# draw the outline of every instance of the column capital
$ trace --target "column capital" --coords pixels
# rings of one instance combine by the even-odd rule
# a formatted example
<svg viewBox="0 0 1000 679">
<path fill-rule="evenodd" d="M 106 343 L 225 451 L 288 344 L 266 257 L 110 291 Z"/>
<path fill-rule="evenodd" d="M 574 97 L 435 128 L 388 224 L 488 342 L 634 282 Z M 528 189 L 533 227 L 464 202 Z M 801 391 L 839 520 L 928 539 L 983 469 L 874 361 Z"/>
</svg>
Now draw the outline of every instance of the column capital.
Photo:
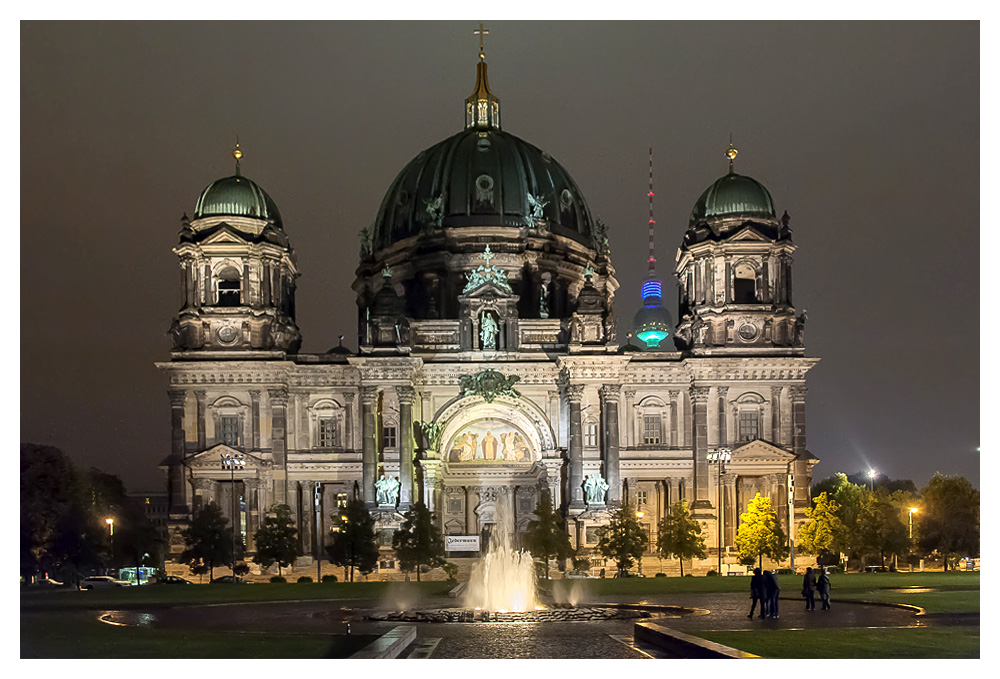
<svg viewBox="0 0 1000 679">
<path fill-rule="evenodd" d="M 403 404 L 412 405 L 416 395 L 415 389 L 410 386 L 399 386 L 395 388 L 398 400 L 401 405 Z"/>
<path fill-rule="evenodd" d="M 346 404 L 352 404 L 355 398 L 356 394 L 353 392 L 344 392 L 342 395 Z"/>
<path fill-rule="evenodd" d="M 781 393 L 782 387 L 779 385 L 773 385 L 770 387 L 771 395 L 772 399 L 779 399 Z"/>
<path fill-rule="evenodd" d="M 199 389 L 194 391 L 195 396 L 199 403 L 204 403 L 207 397 L 207 391 L 203 389 Z"/>
<path fill-rule="evenodd" d="M 730 388 L 729 386 L 720 386 L 717 387 L 719 398 L 725 398 L 728 394 Z"/>
<path fill-rule="evenodd" d="M 692 386 L 690 389 L 691 398 L 693 402 L 702 404 L 707 403 L 710 388 L 706 386 Z"/>
<path fill-rule="evenodd" d="M 636 390 L 633 388 L 624 388 L 623 391 L 625 398 L 630 401 L 633 400 L 636 394 Z"/>
<path fill-rule="evenodd" d="M 373 406 L 378 393 L 378 387 L 371 385 L 364 385 L 359 388 L 360 395 L 360 399 L 363 405 Z"/>
<path fill-rule="evenodd" d="M 584 390 L 584 385 L 570 385 L 568 384 L 564 386 L 564 391 L 567 399 L 572 403 L 579 403 L 581 402 Z"/>
<path fill-rule="evenodd" d="M 273 406 L 286 407 L 288 402 L 288 392 L 284 389 L 268 389 L 268 395 Z"/>
<path fill-rule="evenodd" d="M 261 395 L 261 390 L 250 390 L 249 392 L 251 400 L 255 403 L 259 403 Z"/>
<path fill-rule="evenodd" d="M 604 384 L 599 391 L 602 400 L 609 402 L 617 402 L 620 396 L 621 386 L 617 384 Z"/>
<path fill-rule="evenodd" d="M 804 385 L 789 385 L 789 393 L 793 401 L 803 401 L 807 393 L 807 387 Z"/>
<path fill-rule="evenodd" d="M 185 390 L 179 389 L 170 389 L 168 392 L 168 396 L 170 401 L 171 407 L 184 407 L 187 394 Z"/>
</svg>

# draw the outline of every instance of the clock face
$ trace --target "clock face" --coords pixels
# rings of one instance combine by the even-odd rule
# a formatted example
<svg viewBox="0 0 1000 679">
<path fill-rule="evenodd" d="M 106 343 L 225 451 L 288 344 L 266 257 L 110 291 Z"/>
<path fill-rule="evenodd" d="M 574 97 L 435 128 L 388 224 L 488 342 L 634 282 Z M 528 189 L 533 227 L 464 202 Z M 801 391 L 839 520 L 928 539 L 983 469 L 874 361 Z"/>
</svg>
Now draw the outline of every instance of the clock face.
<svg viewBox="0 0 1000 679">
<path fill-rule="evenodd" d="M 745 323 L 739 327 L 738 333 L 740 338 L 745 341 L 753 341 L 758 336 L 758 327 L 751 323 Z"/>
<path fill-rule="evenodd" d="M 217 336 L 220 342 L 227 344 L 235 342 L 238 336 L 238 331 L 236 327 L 227 325 L 222 327 L 217 330 Z"/>
</svg>

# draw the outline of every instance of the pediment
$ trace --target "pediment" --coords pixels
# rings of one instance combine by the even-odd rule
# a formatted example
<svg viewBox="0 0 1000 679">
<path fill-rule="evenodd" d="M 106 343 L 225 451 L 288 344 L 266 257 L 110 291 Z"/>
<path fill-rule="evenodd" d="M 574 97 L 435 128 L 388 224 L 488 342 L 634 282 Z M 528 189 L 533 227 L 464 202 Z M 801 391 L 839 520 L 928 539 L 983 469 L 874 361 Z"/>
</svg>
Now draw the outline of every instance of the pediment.
<svg viewBox="0 0 1000 679">
<path fill-rule="evenodd" d="M 795 459 L 795 454 L 765 440 L 758 439 L 747 443 L 733 450 L 732 455 L 732 462 L 736 463 L 747 462 L 757 463 L 764 462 L 769 462 L 786 464 Z"/>
<path fill-rule="evenodd" d="M 231 244 L 248 245 L 249 241 L 230 225 L 223 223 L 218 226 L 216 231 L 205 237 L 202 241 L 202 245 L 219 244 Z"/>
<path fill-rule="evenodd" d="M 221 458 L 226 455 L 233 456 L 242 455 L 246 463 L 243 471 L 260 469 L 270 466 L 263 459 L 223 443 L 219 443 L 204 450 L 193 454 L 187 457 L 185 464 L 193 470 L 202 471 L 222 471 Z"/>
<path fill-rule="evenodd" d="M 497 285 L 492 279 L 488 279 L 474 289 L 462 294 L 462 297 L 468 299 L 478 299 L 486 297 L 507 298 L 511 298 L 515 297 L 510 290 Z"/>
<path fill-rule="evenodd" d="M 744 241 L 765 242 L 769 242 L 772 240 L 764 235 L 750 224 L 747 224 L 743 226 L 735 233 L 728 238 L 729 241 Z"/>
</svg>

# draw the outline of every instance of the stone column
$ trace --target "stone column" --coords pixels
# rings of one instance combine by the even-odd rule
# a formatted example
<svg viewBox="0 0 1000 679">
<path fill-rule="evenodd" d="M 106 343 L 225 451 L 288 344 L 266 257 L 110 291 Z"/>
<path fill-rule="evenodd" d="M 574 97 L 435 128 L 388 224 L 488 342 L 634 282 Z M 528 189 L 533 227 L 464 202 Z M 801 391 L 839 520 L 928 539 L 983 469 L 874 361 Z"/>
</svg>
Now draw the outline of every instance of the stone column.
<svg viewBox="0 0 1000 679">
<path fill-rule="evenodd" d="M 197 414 L 198 446 L 199 453 L 207 447 L 206 422 L 206 406 L 207 392 L 204 390 L 197 390 L 194 392 L 197 402 Z"/>
<path fill-rule="evenodd" d="M 781 395 L 782 387 L 778 386 L 771 386 L 772 428 L 771 440 L 778 444 L 779 446 L 785 443 L 782 438 L 781 425 Z"/>
<path fill-rule="evenodd" d="M 396 391 L 399 405 L 399 424 L 400 428 L 398 444 L 399 455 L 400 493 L 398 511 L 402 513 L 408 510 L 413 500 L 413 485 L 414 473 L 413 462 L 414 452 L 412 407 L 415 396 L 415 390 L 410 386 L 396 387 Z"/>
<path fill-rule="evenodd" d="M 345 404 L 345 414 L 343 440 L 341 445 L 347 450 L 355 451 L 356 445 L 354 438 L 354 420 L 353 418 L 355 393 L 351 392 L 345 392 L 343 396 Z"/>
<path fill-rule="evenodd" d="M 634 405 L 634 399 L 636 392 L 634 389 L 624 389 L 625 403 L 625 415 L 626 423 L 624 428 L 626 435 L 626 448 L 633 448 L 636 446 Z"/>
<path fill-rule="evenodd" d="M 584 389 L 584 385 L 566 385 L 565 394 L 569 404 L 569 456 L 570 460 L 569 479 L 570 509 L 585 509 L 586 505 L 584 499 L 582 486 L 583 482 L 583 454 L 582 417 L 581 402 Z"/>
<path fill-rule="evenodd" d="M 251 450 L 260 450 L 260 396 L 261 394 L 259 390 L 250 390 L 251 406 Z"/>
<path fill-rule="evenodd" d="M 707 454 L 708 450 L 707 435 L 707 406 L 709 391 L 709 387 L 695 386 L 691 388 L 693 444 L 692 448 L 694 487 L 692 509 L 710 509 L 712 505 L 709 496 L 708 470 Z"/>
<path fill-rule="evenodd" d="M 806 451 L 806 418 L 805 400 L 807 389 L 805 385 L 789 386 L 789 392 L 792 408 L 792 449 L 796 456 L 793 463 L 794 491 L 794 504 L 796 508 L 806 507 L 810 504 L 807 472 Z"/>
<path fill-rule="evenodd" d="M 477 533 L 476 519 L 474 510 L 478 502 L 478 497 L 473 487 L 465 486 L 463 489 L 465 493 L 465 529 L 466 535 L 473 535 Z"/>
<path fill-rule="evenodd" d="M 286 414 L 288 395 L 284 389 L 269 389 L 268 393 L 271 407 L 271 438 L 272 458 L 276 488 L 280 495 L 278 499 L 283 504 L 289 504 L 287 484 L 286 443 L 285 439 L 286 431 Z"/>
<path fill-rule="evenodd" d="M 670 418 L 670 432 L 669 441 L 671 449 L 679 446 L 678 418 L 679 406 L 678 398 L 679 394 L 679 390 L 669 390 Z"/>
<path fill-rule="evenodd" d="M 725 295 L 724 300 L 726 304 L 732 303 L 732 268 L 730 260 L 727 258 L 725 262 L 725 281 L 724 285 Z"/>
<path fill-rule="evenodd" d="M 375 487 L 377 464 L 377 440 L 375 404 L 377 393 L 377 387 L 368 385 L 360 387 L 360 394 L 362 421 L 362 498 L 370 510 L 376 508 Z"/>
<path fill-rule="evenodd" d="M 184 426 L 184 413 L 186 397 L 186 391 L 181 389 L 169 389 L 168 394 L 171 407 L 171 455 L 172 461 L 169 467 L 168 482 L 169 512 L 188 512 L 188 507 L 186 493 L 183 461 L 186 454 L 186 438 Z"/>
<path fill-rule="evenodd" d="M 212 293 L 212 277 L 210 264 L 206 263 L 204 268 L 203 301 L 204 305 L 208 306 L 213 304 Z"/>
<path fill-rule="evenodd" d="M 735 536 L 738 525 L 739 515 L 737 504 L 736 482 L 738 477 L 735 473 L 727 473 L 722 476 L 723 486 L 723 512 L 725 527 L 723 538 L 723 548 L 735 545 Z"/>
<path fill-rule="evenodd" d="M 607 505 L 620 505 L 620 486 L 619 433 L 618 412 L 620 385 L 614 384 L 606 384 L 600 388 L 603 437 L 602 438 L 606 479 L 609 486 L 607 501 Z"/>
<path fill-rule="evenodd" d="M 437 512 L 440 504 L 440 493 L 443 486 L 443 481 L 440 475 L 442 470 L 442 461 L 434 459 L 421 460 L 421 465 L 423 469 L 423 496 L 424 502 L 430 512 Z M 437 521 L 440 527 L 440 516 Z"/>
<path fill-rule="evenodd" d="M 727 433 L 727 405 L 726 401 L 729 389 L 729 386 L 721 386 L 717 388 L 718 398 L 718 446 L 727 446 L 730 442 L 730 438 Z"/>
<path fill-rule="evenodd" d="M 255 478 L 244 479 L 247 524 L 246 552 L 256 552 L 256 546 L 254 538 L 254 534 L 260 527 L 260 510 L 258 498 L 260 482 Z"/>
</svg>

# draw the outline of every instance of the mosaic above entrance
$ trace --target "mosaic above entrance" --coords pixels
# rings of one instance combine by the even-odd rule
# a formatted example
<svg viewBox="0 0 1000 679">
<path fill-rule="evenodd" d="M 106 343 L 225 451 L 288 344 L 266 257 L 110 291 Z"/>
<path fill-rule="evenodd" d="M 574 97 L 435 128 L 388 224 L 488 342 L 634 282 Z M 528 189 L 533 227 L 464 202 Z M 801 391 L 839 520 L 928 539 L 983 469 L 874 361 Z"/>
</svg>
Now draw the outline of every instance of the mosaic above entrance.
<svg viewBox="0 0 1000 679">
<path fill-rule="evenodd" d="M 508 422 L 498 419 L 480 419 L 462 427 L 449 444 L 447 458 L 450 463 L 488 464 L 493 463 L 532 463 L 535 457 L 526 437 L 520 430 Z"/>
</svg>

